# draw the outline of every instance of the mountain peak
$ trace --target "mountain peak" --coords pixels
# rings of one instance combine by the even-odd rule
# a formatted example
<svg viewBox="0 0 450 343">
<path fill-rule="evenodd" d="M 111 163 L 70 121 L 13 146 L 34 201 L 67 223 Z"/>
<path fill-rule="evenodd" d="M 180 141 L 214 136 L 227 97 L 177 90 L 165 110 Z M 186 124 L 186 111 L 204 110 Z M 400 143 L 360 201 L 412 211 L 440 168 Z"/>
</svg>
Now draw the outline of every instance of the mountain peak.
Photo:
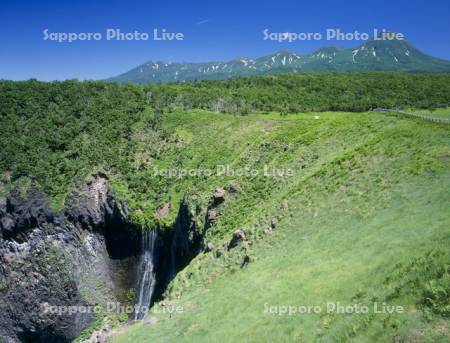
<svg viewBox="0 0 450 343">
<path fill-rule="evenodd" d="M 161 82 L 180 82 L 195 80 L 223 79 L 283 72 L 309 72 L 328 71 L 337 72 L 360 71 L 393 71 L 416 72 L 450 72 L 450 62 L 427 55 L 418 50 L 406 40 L 395 39 L 389 40 L 380 40 L 372 39 L 354 48 L 344 48 L 336 46 L 326 46 L 316 50 L 311 54 L 302 56 L 287 50 L 280 50 L 272 54 L 253 59 L 246 57 L 239 57 L 227 62 L 184 63 L 162 62 L 150 61 L 114 78 L 108 81 L 123 82 L 150 83 Z"/>
</svg>

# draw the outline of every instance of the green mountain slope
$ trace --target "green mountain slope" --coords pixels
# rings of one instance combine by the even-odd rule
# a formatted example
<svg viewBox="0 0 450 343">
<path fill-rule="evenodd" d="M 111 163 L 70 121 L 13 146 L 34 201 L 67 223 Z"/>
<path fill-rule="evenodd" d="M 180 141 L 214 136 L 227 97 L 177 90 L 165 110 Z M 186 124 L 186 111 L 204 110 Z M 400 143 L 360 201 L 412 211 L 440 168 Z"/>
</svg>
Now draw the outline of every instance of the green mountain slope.
<svg viewBox="0 0 450 343">
<path fill-rule="evenodd" d="M 195 80 L 225 79 L 229 78 L 285 72 L 309 72 L 332 71 L 337 72 L 360 71 L 396 71 L 419 72 L 450 72 L 450 62 L 426 55 L 404 40 L 382 41 L 371 40 L 355 48 L 324 47 L 311 54 L 302 56 L 288 51 L 280 51 L 274 54 L 255 59 L 247 58 L 237 58 L 231 61 L 225 62 L 186 63 L 156 62 L 149 61 L 123 74 L 109 79 L 108 81 L 146 83 L 171 82 L 181 82 Z"/>
<path fill-rule="evenodd" d="M 190 179 L 177 182 L 182 189 L 192 182 L 196 185 L 189 189 L 196 202 L 205 204 L 212 189 L 232 184 L 239 186 L 239 195 L 229 198 L 220 211 L 220 218 L 208 233 L 207 240 L 214 244 L 214 251 L 201 254 L 174 279 L 166 293 L 166 300 L 157 306 L 149 321 L 119 330 L 111 342 L 212 342 L 294 342 L 448 342 L 450 335 L 449 313 L 450 273 L 448 198 L 450 182 L 448 149 L 450 141 L 449 127 L 383 114 L 357 114 L 335 113 L 305 114 L 281 119 L 276 116 L 251 116 L 240 119 L 200 112 L 167 117 L 168 125 L 176 127 L 192 138 L 181 149 L 180 155 L 187 157 L 175 163 L 184 167 L 209 166 L 229 163 L 234 169 L 246 165 L 259 169 L 266 165 L 277 168 L 293 168 L 294 177 L 276 179 L 260 177 L 244 178 Z M 327 310 L 329 303 L 368 308 L 368 314 L 343 314 Z M 247 238 L 233 250 L 226 248 L 233 232 L 239 227 Z M 316 313 L 282 313 L 288 307 L 316 306 L 322 309 Z M 374 306 L 398 306 L 404 313 L 374 313 Z M 183 313 L 171 314 L 163 310 L 181 305 Z M 176 162 L 167 156 L 158 163 L 166 166 Z"/>
</svg>

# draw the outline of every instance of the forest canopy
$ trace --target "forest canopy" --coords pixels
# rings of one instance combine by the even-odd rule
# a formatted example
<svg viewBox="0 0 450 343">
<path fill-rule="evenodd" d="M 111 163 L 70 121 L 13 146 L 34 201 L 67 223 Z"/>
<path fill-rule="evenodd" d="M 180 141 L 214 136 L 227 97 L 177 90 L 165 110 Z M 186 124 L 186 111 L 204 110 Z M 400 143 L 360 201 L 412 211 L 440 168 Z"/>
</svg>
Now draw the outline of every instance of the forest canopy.
<svg viewBox="0 0 450 343">
<path fill-rule="evenodd" d="M 278 112 L 284 114 L 314 111 L 367 111 L 378 107 L 391 108 L 396 107 L 431 108 L 446 106 L 450 103 L 450 74 L 361 73 L 335 74 L 324 73 L 266 76 L 217 81 L 201 81 L 188 83 L 151 85 L 119 84 L 96 81 L 79 82 L 75 80 L 45 83 L 34 80 L 18 82 L 0 80 L 0 169 L 1 181 L 5 183 L 23 178 L 31 178 L 52 195 L 66 194 L 69 183 L 84 178 L 96 170 L 103 170 L 115 175 L 123 175 L 130 187 L 141 187 L 143 181 L 134 176 L 135 169 L 150 159 L 157 159 L 173 137 L 162 124 L 163 114 L 175 111 L 197 109 L 234 114 Z"/>
</svg>

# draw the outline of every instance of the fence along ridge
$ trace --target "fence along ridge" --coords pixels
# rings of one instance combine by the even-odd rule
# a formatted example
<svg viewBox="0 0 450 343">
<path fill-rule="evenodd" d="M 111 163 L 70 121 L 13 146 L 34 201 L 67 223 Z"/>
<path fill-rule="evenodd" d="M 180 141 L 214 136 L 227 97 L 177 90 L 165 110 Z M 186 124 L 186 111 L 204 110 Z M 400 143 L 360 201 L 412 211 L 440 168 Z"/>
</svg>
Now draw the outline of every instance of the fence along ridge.
<svg viewBox="0 0 450 343">
<path fill-rule="evenodd" d="M 450 124 L 450 118 L 440 118 L 428 116 L 423 115 L 404 111 L 397 109 L 375 108 L 377 109 L 372 110 L 372 112 L 381 112 L 385 113 L 389 112 L 398 113 L 407 116 L 431 122 L 445 124 Z"/>
</svg>

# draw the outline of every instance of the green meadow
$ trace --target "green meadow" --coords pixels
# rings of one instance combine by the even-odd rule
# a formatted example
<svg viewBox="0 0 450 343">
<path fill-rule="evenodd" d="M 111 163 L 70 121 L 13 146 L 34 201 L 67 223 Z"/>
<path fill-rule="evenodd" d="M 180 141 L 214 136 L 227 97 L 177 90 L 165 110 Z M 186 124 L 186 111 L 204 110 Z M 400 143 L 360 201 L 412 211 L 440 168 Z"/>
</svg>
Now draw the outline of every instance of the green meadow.
<svg viewBox="0 0 450 343">
<path fill-rule="evenodd" d="M 283 116 L 276 114 L 237 116 L 199 111 L 177 111 L 164 116 L 164 125 L 176 136 L 177 146 L 173 150 L 162 152 L 155 164 L 137 173 L 147 180 L 149 191 L 157 185 L 166 192 L 160 195 L 161 203 L 170 202 L 175 209 L 184 196 L 199 208 L 204 208 L 215 187 L 239 189 L 221 205 L 219 220 L 207 231 L 205 240 L 214 244 L 213 251 L 199 254 L 169 285 L 163 302 L 157 304 L 146 322 L 128 325 L 115 331 L 112 342 L 444 342 L 450 341 L 450 218 L 449 214 L 450 158 L 450 131 L 448 126 L 382 113 L 312 113 Z M 217 175 L 174 178 L 155 176 L 154 169 L 213 169 L 218 165 L 228 165 L 234 169 L 249 167 L 260 172 L 255 176 Z M 242 229 L 247 239 L 233 249 L 226 248 L 235 229 Z M 293 171 L 292 175 L 273 177 L 264 175 L 264 168 Z M 145 191 L 133 199 L 145 210 Z M 175 214 L 171 213 L 162 222 L 172 222 Z M 180 305 L 183 313 L 169 313 Z M 123 184 L 116 182 L 117 192 Z M 148 211 L 155 210 L 149 203 Z"/>
</svg>

